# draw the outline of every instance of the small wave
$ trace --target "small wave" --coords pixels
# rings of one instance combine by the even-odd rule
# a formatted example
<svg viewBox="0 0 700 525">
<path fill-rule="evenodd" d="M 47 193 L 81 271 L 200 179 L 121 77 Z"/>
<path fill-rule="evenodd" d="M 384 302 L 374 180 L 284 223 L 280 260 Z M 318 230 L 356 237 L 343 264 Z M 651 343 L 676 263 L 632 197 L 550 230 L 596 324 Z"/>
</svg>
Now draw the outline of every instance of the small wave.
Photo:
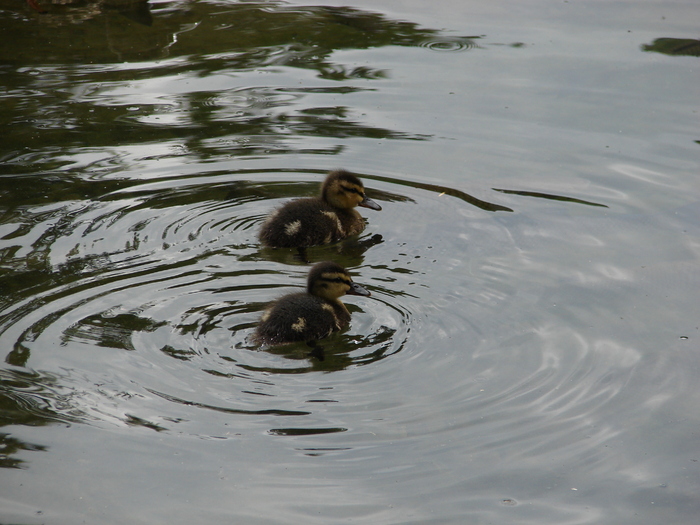
<svg viewBox="0 0 700 525">
<path fill-rule="evenodd" d="M 482 38 L 478 36 L 466 37 L 440 37 L 436 36 L 425 40 L 420 43 L 420 46 L 432 50 L 430 51 L 445 52 L 463 51 L 467 50 L 481 48 L 474 40 Z"/>
</svg>

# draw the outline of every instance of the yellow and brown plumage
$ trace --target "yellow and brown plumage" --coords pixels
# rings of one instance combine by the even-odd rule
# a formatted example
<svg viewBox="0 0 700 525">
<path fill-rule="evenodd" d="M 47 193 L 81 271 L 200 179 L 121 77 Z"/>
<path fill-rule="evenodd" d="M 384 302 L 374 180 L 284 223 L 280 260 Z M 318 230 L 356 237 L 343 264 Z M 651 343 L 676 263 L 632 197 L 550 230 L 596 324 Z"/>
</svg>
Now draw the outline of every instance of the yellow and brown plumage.
<svg viewBox="0 0 700 525">
<path fill-rule="evenodd" d="M 313 266 L 308 275 L 306 292 L 294 293 L 283 296 L 269 305 L 264 312 L 254 335 L 255 342 L 262 344 L 278 344 L 314 341 L 324 338 L 348 325 L 350 320 L 350 314 L 339 298 L 345 294 L 369 296 L 369 292 L 361 286 L 353 282 L 348 272 L 341 266 L 332 262 L 322 262 Z"/>
<path fill-rule="evenodd" d="M 320 196 L 295 200 L 274 211 L 264 223 L 258 236 L 264 245 L 272 247 L 306 247 L 331 243 L 362 232 L 365 226 L 364 218 L 353 208 L 360 206 L 376 210 L 381 210 L 380 206 L 366 196 L 363 184 L 356 176 L 344 170 L 336 170 L 329 173 L 322 185 Z"/>
</svg>

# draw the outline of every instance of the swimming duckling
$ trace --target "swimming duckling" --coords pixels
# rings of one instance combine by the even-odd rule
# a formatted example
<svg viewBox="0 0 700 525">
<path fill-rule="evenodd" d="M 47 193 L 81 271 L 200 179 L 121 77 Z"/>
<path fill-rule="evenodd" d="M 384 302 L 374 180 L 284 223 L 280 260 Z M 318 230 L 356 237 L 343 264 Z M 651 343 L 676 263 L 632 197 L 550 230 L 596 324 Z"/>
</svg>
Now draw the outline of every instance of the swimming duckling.
<svg viewBox="0 0 700 525">
<path fill-rule="evenodd" d="M 345 294 L 370 296 L 370 292 L 353 282 L 348 272 L 341 266 L 333 262 L 321 262 L 313 266 L 308 274 L 307 291 L 285 295 L 270 304 L 264 312 L 253 337 L 256 343 L 275 345 L 296 342 L 309 342 L 324 338 L 348 325 L 351 315 L 339 298 Z"/>
<path fill-rule="evenodd" d="M 258 236 L 264 245 L 271 247 L 294 247 L 301 248 L 334 242 L 362 232 L 365 226 L 364 218 L 353 208 L 360 206 L 376 210 L 381 210 L 380 206 L 366 196 L 363 184 L 356 176 L 344 170 L 331 171 L 321 186 L 321 192 L 319 197 L 298 199 L 290 202 L 273 212 L 264 223 Z"/>
</svg>

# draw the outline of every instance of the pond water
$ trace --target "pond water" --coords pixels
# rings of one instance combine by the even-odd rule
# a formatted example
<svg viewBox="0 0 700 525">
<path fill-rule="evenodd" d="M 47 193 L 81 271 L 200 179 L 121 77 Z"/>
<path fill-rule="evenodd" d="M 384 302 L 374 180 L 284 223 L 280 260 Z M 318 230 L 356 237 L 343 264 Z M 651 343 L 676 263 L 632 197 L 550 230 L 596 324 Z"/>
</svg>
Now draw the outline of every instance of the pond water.
<svg viewBox="0 0 700 525">
<path fill-rule="evenodd" d="M 411 1 L 285 2 L 93 1 L 57 4 L 0 0 L 2 74 L 0 169 L 0 523 L 144 523 L 600 524 L 694 523 L 700 511 L 700 301 L 700 251 L 699 10 L 688 2 Z M 373 296 L 346 298 L 352 317 L 350 328 L 323 341 L 323 361 L 302 345 L 259 349 L 248 340 L 267 302 L 303 286 L 310 264 L 324 259 L 342 263 Z M 361 210 L 368 227 L 358 238 L 307 250 L 305 262 L 292 250 L 261 248 L 256 233 L 268 212 L 294 197 L 314 195 L 326 172 L 339 166 L 357 173 L 382 211 Z"/>
</svg>

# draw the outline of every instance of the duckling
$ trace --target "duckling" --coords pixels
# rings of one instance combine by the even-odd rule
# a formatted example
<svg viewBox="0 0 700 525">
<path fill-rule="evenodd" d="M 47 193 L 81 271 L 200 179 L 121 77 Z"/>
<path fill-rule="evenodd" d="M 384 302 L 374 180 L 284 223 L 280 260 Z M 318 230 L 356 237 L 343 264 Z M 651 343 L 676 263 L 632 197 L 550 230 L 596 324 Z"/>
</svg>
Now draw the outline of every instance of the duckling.
<svg viewBox="0 0 700 525">
<path fill-rule="evenodd" d="M 264 312 L 253 338 L 256 343 L 273 345 L 297 342 L 311 342 L 324 338 L 348 325 L 351 317 L 349 312 L 339 298 L 346 294 L 365 296 L 370 296 L 370 292 L 358 284 L 353 282 L 347 270 L 333 262 L 320 262 L 312 267 L 307 277 L 307 291 L 285 295 L 270 304 Z"/>
<path fill-rule="evenodd" d="M 330 172 L 321 186 L 320 196 L 312 198 L 304 198 L 291 201 L 271 214 L 262 226 L 259 237 L 263 244 L 270 247 L 282 247 L 301 248 L 334 242 L 362 232 L 365 227 L 364 218 L 353 208 L 360 206 L 376 210 L 382 210 L 378 204 L 366 196 L 363 184 L 356 176 L 345 170 L 336 170 Z"/>
</svg>

